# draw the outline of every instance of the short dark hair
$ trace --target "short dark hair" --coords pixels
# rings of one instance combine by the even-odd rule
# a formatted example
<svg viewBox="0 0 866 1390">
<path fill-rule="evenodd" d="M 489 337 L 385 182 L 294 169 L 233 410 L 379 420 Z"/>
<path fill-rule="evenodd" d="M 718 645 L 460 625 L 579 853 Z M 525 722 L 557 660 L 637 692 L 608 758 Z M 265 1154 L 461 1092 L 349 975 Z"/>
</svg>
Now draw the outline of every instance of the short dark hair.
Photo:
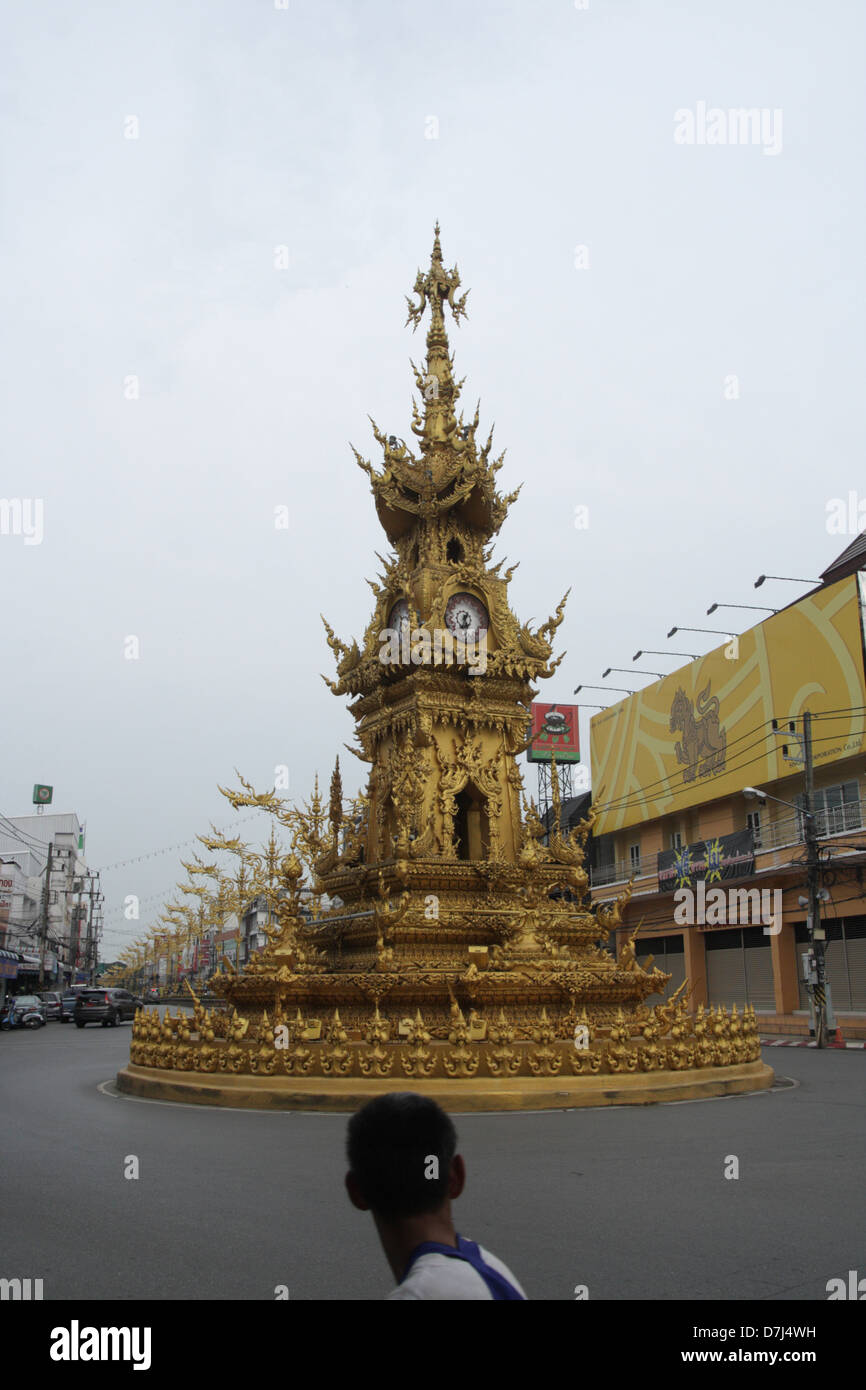
<svg viewBox="0 0 866 1390">
<path fill-rule="evenodd" d="M 451 1162 L 457 1149 L 457 1135 L 452 1120 L 432 1099 L 410 1092 L 393 1092 L 372 1099 L 351 1117 L 348 1128 L 347 1151 L 349 1166 L 365 1201 L 374 1212 L 389 1218 L 409 1217 L 437 1210 L 447 1198 Z M 429 1160 L 436 1157 L 438 1174 Z"/>
</svg>

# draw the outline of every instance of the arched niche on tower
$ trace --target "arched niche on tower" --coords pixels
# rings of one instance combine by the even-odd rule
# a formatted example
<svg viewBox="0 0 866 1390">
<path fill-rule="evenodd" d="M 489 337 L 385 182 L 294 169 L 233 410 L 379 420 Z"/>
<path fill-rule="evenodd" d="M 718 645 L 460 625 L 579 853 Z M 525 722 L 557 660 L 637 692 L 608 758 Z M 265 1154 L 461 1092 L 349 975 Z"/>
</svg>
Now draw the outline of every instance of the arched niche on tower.
<svg viewBox="0 0 866 1390">
<path fill-rule="evenodd" d="M 486 798 L 472 782 L 468 781 L 464 787 L 455 797 L 455 811 L 453 823 L 453 836 L 457 859 L 467 861 L 488 859 L 490 852 L 490 824 Z"/>
</svg>

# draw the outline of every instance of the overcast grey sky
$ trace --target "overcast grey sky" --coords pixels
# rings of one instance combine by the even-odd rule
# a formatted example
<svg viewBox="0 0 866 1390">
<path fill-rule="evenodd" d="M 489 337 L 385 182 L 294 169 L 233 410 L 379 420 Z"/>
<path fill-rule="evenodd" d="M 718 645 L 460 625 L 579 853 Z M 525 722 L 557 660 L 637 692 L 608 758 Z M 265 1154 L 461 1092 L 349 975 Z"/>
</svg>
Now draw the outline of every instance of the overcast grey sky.
<svg viewBox="0 0 866 1390">
<path fill-rule="evenodd" d="M 519 618 L 543 620 L 572 585 L 558 648 L 569 655 L 539 696 L 561 701 L 643 647 L 665 648 L 670 625 L 718 626 L 704 614 L 711 601 L 781 605 L 800 592 L 791 584 L 751 588 L 758 572 L 815 576 L 852 538 L 827 533 L 827 501 L 866 489 L 863 466 L 864 8 L 859 0 L 660 0 L 588 0 L 495 0 L 287 0 L 62 4 L 9 6 L 2 48 L 3 497 L 43 500 L 42 544 L 0 534 L 4 637 L 2 813 L 28 814 L 34 781 L 54 783 L 56 807 L 88 821 L 87 861 L 100 868 L 175 844 L 235 815 L 215 790 L 238 769 L 262 789 L 285 762 L 293 794 L 306 795 L 316 768 L 325 781 L 353 720 L 318 678 L 334 672 L 318 613 L 348 640 L 369 621 L 375 550 L 388 546 L 348 441 L 376 460 L 367 412 L 386 430 L 408 435 L 412 381 L 407 359 L 423 354 L 423 333 L 405 328 L 405 300 L 440 219 L 444 257 L 470 289 L 468 322 L 449 331 L 469 407 L 481 395 L 482 429 L 495 419 L 503 492 L 526 482 L 496 551 L 521 562 L 510 591 Z M 176 853 L 105 873 L 108 959 L 149 924 L 123 922 L 123 895 L 158 896 L 181 876 Z M 773 143 L 678 143 L 676 114 L 701 107 L 777 112 Z M 344 756 L 346 790 L 356 790 L 363 767 Z M 274 507 L 290 506 L 289 530 L 274 529 Z M 140 660 L 124 659 L 127 636 L 140 639 Z M 575 507 L 589 507 L 588 529 L 575 528 Z"/>
</svg>

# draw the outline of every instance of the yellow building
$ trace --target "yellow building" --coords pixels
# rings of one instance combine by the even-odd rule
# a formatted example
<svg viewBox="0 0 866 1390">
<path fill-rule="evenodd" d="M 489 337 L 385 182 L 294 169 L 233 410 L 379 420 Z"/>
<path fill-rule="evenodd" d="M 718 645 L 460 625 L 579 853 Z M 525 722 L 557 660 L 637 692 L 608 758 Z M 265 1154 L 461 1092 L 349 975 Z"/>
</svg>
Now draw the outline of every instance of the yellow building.
<svg viewBox="0 0 866 1390">
<path fill-rule="evenodd" d="M 658 967 L 673 973 L 670 990 L 689 977 L 692 1007 L 738 999 L 755 1006 L 763 1033 L 806 1034 L 810 1032 L 810 998 L 802 977 L 809 944 L 805 891 L 803 715 L 811 711 L 816 822 L 821 850 L 822 924 L 826 931 L 826 970 L 837 1020 L 845 1039 L 866 1039 L 866 924 L 864 796 L 866 762 L 866 683 L 864 679 L 864 612 L 866 608 L 866 532 L 822 575 L 822 585 L 741 635 L 591 719 L 591 753 L 595 822 L 593 900 L 605 900 L 632 879 L 635 888 L 617 936 L 618 947 L 639 924 L 638 959 L 652 954 Z M 745 794 L 748 787 L 768 793 L 764 801 Z"/>
</svg>

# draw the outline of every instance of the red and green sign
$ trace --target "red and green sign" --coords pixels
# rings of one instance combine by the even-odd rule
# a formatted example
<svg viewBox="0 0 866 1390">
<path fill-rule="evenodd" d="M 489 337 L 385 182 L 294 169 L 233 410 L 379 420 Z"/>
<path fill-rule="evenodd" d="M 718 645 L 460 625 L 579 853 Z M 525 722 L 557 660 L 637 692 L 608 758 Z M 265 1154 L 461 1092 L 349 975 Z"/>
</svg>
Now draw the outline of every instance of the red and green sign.
<svg viewBox="0 0 866 1390">
<path fill-rule="evenodd" d="M 528 761 L 533 762 L 551 761 L 554 756 L 557 762 L 580 762 L 578 719 L 578 706 L 547 704 L 535 702 L 531 705 L 532 719 L 531 725 L 532 741 L 528 751 Z"/>
</svg>

